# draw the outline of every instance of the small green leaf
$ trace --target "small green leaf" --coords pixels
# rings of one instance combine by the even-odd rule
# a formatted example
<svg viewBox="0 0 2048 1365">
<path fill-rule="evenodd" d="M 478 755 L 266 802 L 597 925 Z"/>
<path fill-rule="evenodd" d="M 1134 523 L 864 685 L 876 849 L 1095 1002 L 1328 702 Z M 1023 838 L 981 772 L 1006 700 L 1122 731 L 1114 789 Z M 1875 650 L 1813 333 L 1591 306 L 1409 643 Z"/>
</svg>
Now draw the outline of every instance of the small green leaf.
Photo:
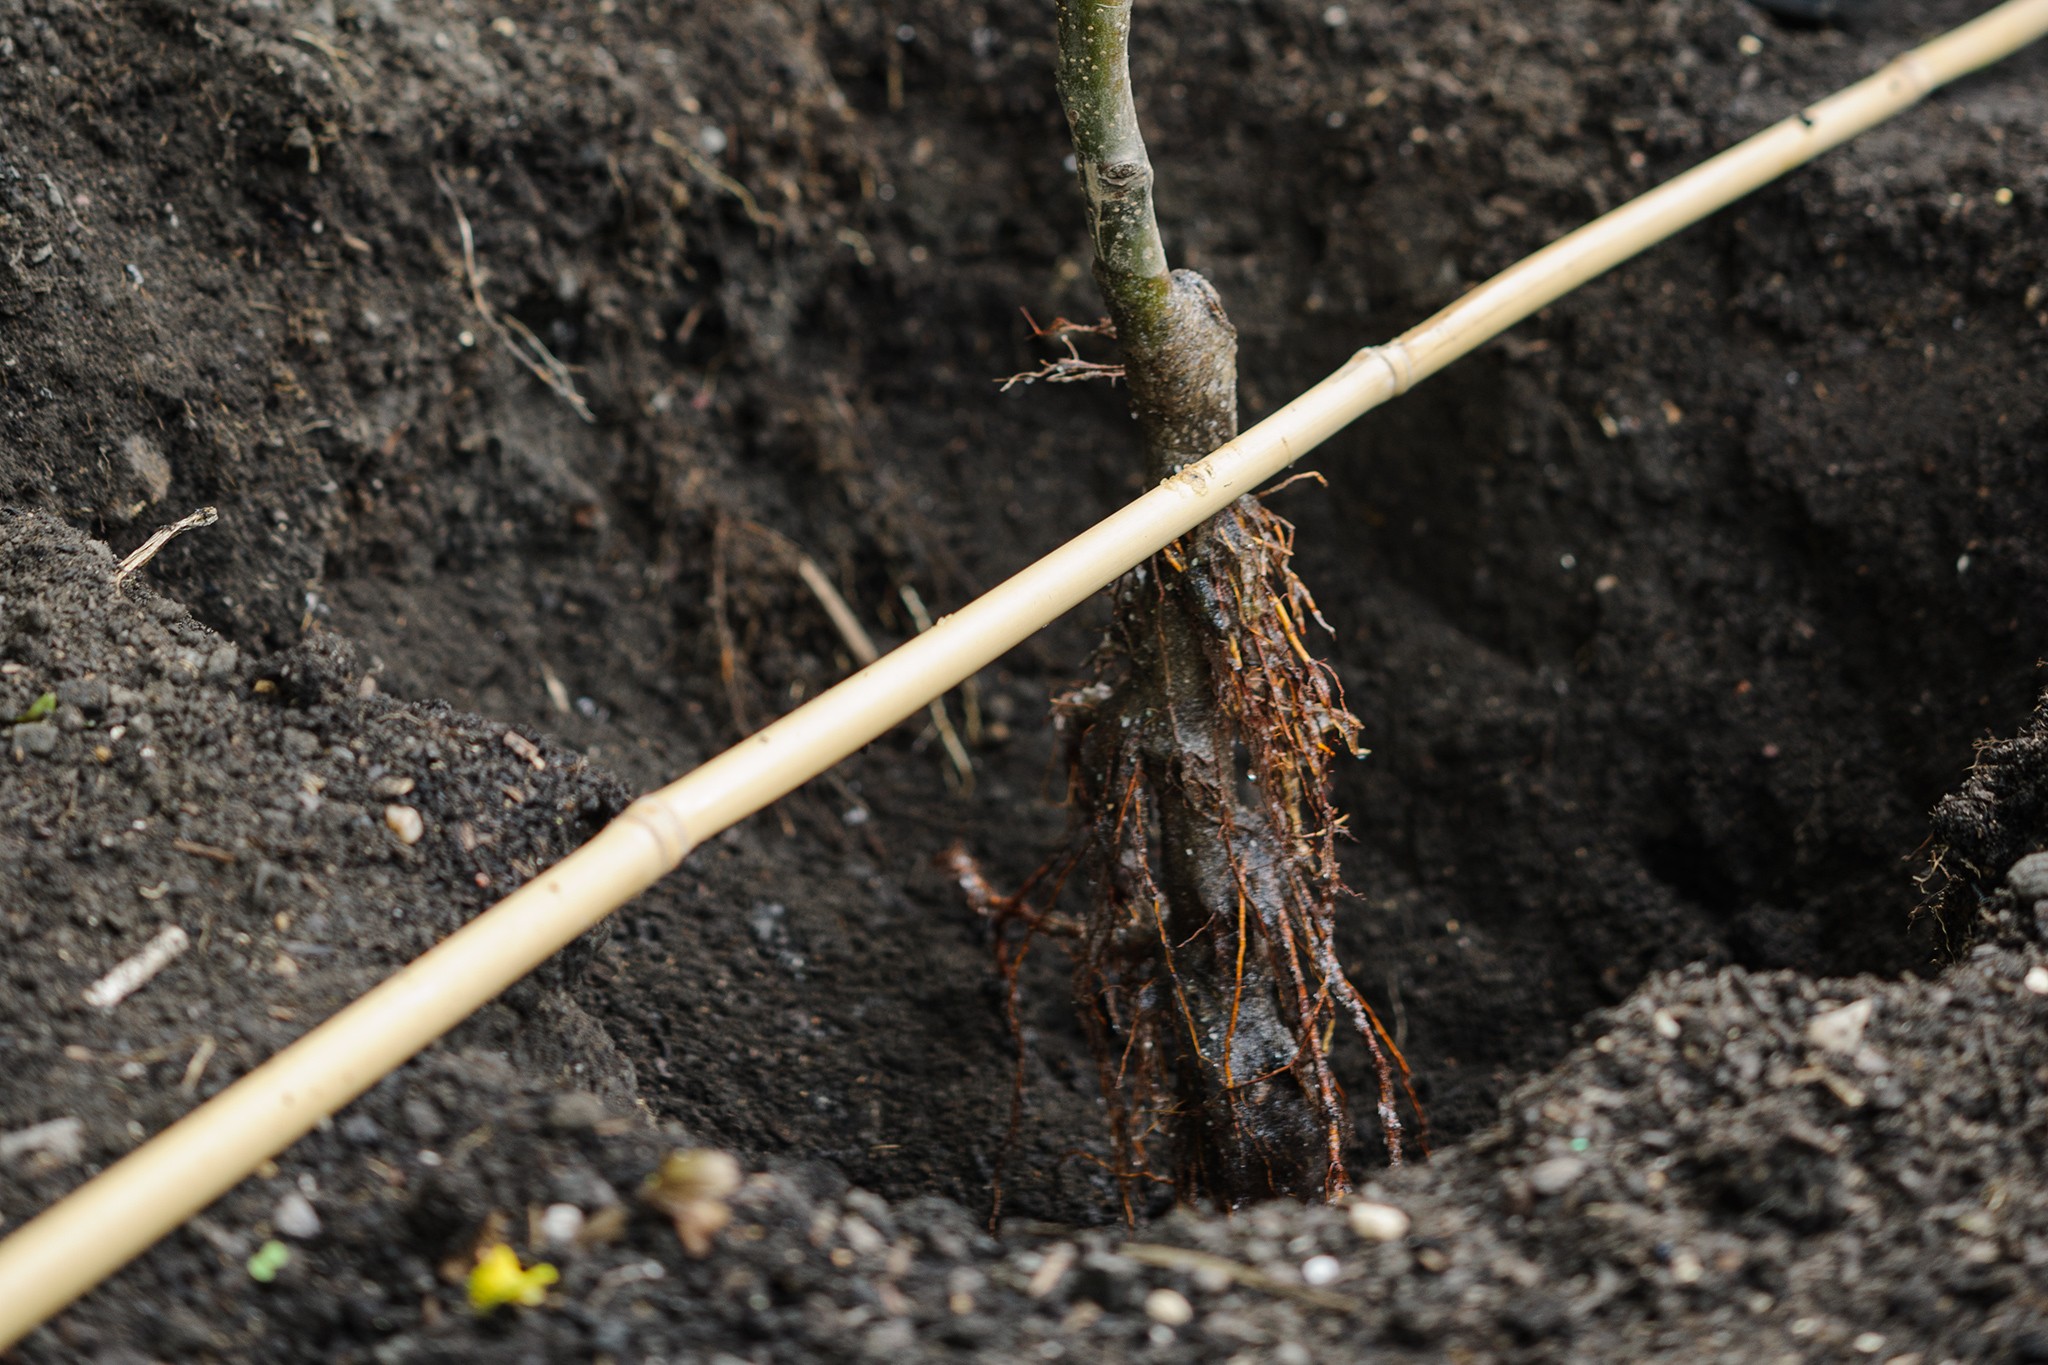
<svg viewBox="0 0 2048 1365">
<path fill-rule="evenodd" d="M 17 724 L 39 721 L 51 715 L 56 708 L 57 698 L 53 691 L 45 691 L 36 698 L 25 711 L 14 719 Z"/>
<path fill-rule="evenodd" d="M 282 1242 L 274 1239 L 264 1242 L 248 1260 L 245 1267 L 251 1278 L 260 1283 L 271 1283 L 292 1257 L 291 1250 Z"/>
</svg>

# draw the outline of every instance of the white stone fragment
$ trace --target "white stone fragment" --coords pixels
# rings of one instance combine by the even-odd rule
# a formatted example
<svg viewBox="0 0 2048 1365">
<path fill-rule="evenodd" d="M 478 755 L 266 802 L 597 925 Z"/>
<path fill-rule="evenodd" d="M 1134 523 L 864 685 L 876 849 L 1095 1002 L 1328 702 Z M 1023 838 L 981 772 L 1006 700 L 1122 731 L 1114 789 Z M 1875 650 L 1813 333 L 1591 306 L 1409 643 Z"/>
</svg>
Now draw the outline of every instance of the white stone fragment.
<svg viewBox="0 0 2048 1365">
<path fill-rule="evenodd" d="M 283 1236 L 302 1241 L 317 1237 L 321 1230 L 321 1221 L 311 1202 L 299 1191 L 291 1191 L 282 1197 L 273 1211 L 271 1221 L 276 1232 Z"/>
<path fill-rule="evenodd" d="M 1530 1186 L 1538 1195 L 1548 1197 L 1561 1193 L 1579 1180 L 1587 1171 L 1589 1163 L 1577 1157 L 1561 1156 L 1540 1163 L 1529 1172 Z"/>
<path fill-rule="evenodd" d="M 1812 1045 L 1824 1051 L 1853 1055 L 1861 1047 L 1863 1034 L 1874 1008 L 1873 1000 L 1866 997 L 1843 1006 L 1816 1014 L 1809 1020 L 1806 1030 L 1806 1039 Z"/>
<path fill-rule="evenodd" d="M 181 927 L 174 925 L 162 929 L 139 951 L 118 964 L 83 993 L 85 1003 L 103 1010 L 110 1010 L 149 981 L 190 946 L 189 937 Z"/>
<path fill-rule="evenodd" d="M 552 1248 L 561 1249 L 571 1247 L 584 1226 L 586 1218 L 582 1209 L 570 1203 L 556 1203 L 548 1206 L 542 1213 L 538 1221 L 538 1232 L 542 1241 Z"/>
<path fill-rule="evenodd" d="M 1350 1205 L 1349 1220 L 1353 1232 L 1363 1240 L 1376 1243 L 1393 1243 L 1406 1237 L 1412 1225 L 1411 1217 L 1400 1208 L 1387 1204 L 1361 1200 Z"/>
<path fill-rule="evenodd" d="M 80 1159 L 84 1152 L 84 1126 L 81 1118 L 65 1117 L 40 1123 L 10 1133 L 0 1134 L 0 1161 L 10 1161 L 19 1157 L 40 1154 L 56 1165 L 68 1165 Z"/>
<path fill-rule="evenodd" d="M 1194 1309 L 1186 1297 L 1174 1289 L 1161 1287 L 1153 1290 L 1146 1297 L 1144 1304 L 1147 1315 L 1155 1322 L 1170 1328 L 1183 1326 L 1193 1320 Z"/>
<path fill-rule="evenodd" d="M 385 807 L 384 819 L 387 826 L 399 841 L 408 846 L 417 844 L 424 835 L 424 821 L 419 811 L 409 806 L 394 804 Z"/>
</svg>

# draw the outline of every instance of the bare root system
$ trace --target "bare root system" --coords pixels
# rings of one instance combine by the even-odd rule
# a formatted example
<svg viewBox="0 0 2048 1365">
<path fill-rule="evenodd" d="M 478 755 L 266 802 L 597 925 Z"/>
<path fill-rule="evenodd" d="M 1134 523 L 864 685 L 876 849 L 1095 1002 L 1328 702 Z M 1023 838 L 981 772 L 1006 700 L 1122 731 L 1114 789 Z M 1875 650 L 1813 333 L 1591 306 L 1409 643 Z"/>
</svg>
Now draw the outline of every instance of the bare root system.
<svg viewBox="0 0 2048 1365">
<path fill-rule="evenodd" d="M 995 897 L 961 854 L 954 869 L 971 901 L 997 924 L 998 968 L 1011 983 L 1032 939 L 1045 932 L 1067 943 L 1077 1000 L 1108 1104 L 1114 1167 L 1127 1216 L 1135 1216 L 1145 1186 L 1169 1182 L 1181 1198 L 1235 1205 L 1278 1196 L 1333 1199 L 1351 1187 L 1344 1154 L 1353 1127 L 1330 1057 L 1340 1020 L 1362 1038 L 1376 1074 L 1376 1112 L 1390 1163 L 1401 1162 L 1405 1132 L 1397 1098 L 1407 1087 L 1407 1067 L 1371 1006 L 1343 973 L 1334 944 L 1334 910 L 1344 895 L 1335 848 L 1344 823 L 1329 797 L 1330 763 L 1340 752 L 1358 754 L 1359 727 L 1330 668 L 1312 655 L 1303 637 L 1323 619 L 1291 564 L 1293 527 L 1250 497 L 1129 575 L 1117 588 L 1114 621 L 1089 683 L 1059 699 L 1056 712 L 1067 739 L 1077 843 L 1058 871 L 1013 897 Z M 1060 885 L 1071 865 L 1085 868 L 1093 904 L 1083 920 L 1029 906 L 1035 887 Z"/>
</svg>

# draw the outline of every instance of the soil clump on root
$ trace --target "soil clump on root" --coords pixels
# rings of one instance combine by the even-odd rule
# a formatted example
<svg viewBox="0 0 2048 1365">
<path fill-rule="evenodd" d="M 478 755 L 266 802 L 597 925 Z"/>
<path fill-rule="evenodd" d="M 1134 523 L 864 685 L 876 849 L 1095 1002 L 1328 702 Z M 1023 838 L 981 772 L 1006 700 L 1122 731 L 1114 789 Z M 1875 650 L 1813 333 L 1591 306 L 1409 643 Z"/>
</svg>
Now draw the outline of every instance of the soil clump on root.
<svg viewBox="0 0 2048 1365">
<path fill-rule="evenodd" d="M 1335 805 L 1350 816 L 1335 948 L 1412 1064 L 1438 1157 L 1386 1175 L 1360 1132 L 1346 1160 L 1384 1215 L 1276 1204 L 1123 1228 L 1095 1069 L 1050 953 L 1024 962 L 1025 1106 L 1009 1132 L 1014 1047 L 988 933 L 933 860 L 958 839 L 1008 888 L 1062 843 L 1062 765 L 1048 700 L 1073 685 L 1106 614 L 1060 623 L 981 678 L 972 794 L 956 797 L 920 721 L 730 835 L 18 1348 L 24 1361 L 273 1358 L 1218 1359 L 1771 1357 L 1788 1351 L 1979 1358 L 2041 1351 L 2042 893 L 2013 863 L 2048 844 L 2034 698 L 2048 586 L 2039 462 L 2048 440 L 2048 99 L 2035 52 L 1952 91 L 1591 286 L 1333 442 L 1274 504 L 1335 636 L 1329 655 L 1371 757 L 1335 764 Z M 0 852 L 0 1230 L 3 1234 L 566 850 L 627 797 L 845 674 L 845 646 L 765 526 L 811 555 L 885 644 L 914 631 L 902 587 L 943 613 L 1138 490 L 1120 395 L 1100 385 L 994 391 L 1041 356 L 1016 314 L 1095 316 L 1042 4 L 146 5 L 0 4 L 0 716 Z M 1248 419 L 1528 250 L 1971 12 L 1948 1 L 1876 7 L 1860 28 L 1784 28 L 1742 4 L 1345 6 L 1157 2 L 1133 53 L 1173 253 L 1230 301 Z M 703 1260 L 635 1192 L 671 1149 L 727 1146 L 752 1172 Z M 472 1316 L 452 1275 L 488 1228 L 563 1271 L 547 1307 Z M 171 924 L 188 947 L 110 1010 L 82 992 Z M 158 524 L 219 507 L 118 589 L 113 566 Z M 541 1216 L 561 1204 L 605 1232 L 549 1248 Z M 1373 1092 L 1363 1046 L 1337 1044 L 1337 1081 Z M 264 1284 L 247 1264 L 274 1237 L 292 1257 Z M 982 1226 L 999 1162 L 1007 1221 Z"/>
</svg>

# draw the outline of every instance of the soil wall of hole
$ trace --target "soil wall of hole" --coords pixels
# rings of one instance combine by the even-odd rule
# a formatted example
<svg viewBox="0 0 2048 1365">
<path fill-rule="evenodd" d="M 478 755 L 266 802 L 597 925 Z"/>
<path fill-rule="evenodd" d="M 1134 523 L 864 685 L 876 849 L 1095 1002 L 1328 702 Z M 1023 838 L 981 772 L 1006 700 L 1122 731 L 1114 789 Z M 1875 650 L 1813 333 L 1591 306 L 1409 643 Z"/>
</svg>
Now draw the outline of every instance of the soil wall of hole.
<svg viewBox="0 0 2048 1365">
<path fill-rule="evenodd" d="M 1096 315 L 1039 4 L 229 4 L 0 3 L 0 493 L 10 508 L 0 713 L 56 691 L 60 712 L 0 770 L 0 873 L 9 942 L 0 1046 L 35 1085 L 0 1094 L 0 1131 L 82 1115 L 86 1165 L 109 1158 L 559 853 L 622 801 L 843 676 L 849 659 L 776 538 L 816 556 L 880 637 L 906 636 L 905 586 L 942 613 L 1140 490 L 1118 390 L 995 386 L 1041 357 L 1019 315 Z M 1932 973 L 1971 935 L 1968 916 L 1914 915 L 1935 801 L 1960 783 L 1977 740 L 2016 730 L 2032 702 L 2048 568 L 2038 543 L 2048 395 L 2048 67 L 2031 54 L 1856 143 L 1564 301 L 1312 457 L 1323 478 L 1278 493 L 1372 754 L 1339 778 L 1352 833 L 1344 958 L 1401 1037 L 1441 1145 L 1491 1122 L 1514 1084 L 1563 1058 L 1582 1019 L 1685 963 L 1818 975 Z M 1027 1104 L 1005 1144 L 1014 1053 L 981 927 L 932 864 L 956 838 L 1012 885 L 1061 844 L 1066 816 L 1046 698 L 1078 674 L 1100 620 L 1081 612 L 984 673 L 973 793 L 951 792 L 937 745 L 914 723 L 700 854 L 579 954 L 392 1080 L 309 1156 L 322 1178 L 363 1154 L 547 1128 L 556 1091 L 900 1199 L 936 1193 L 983 1211 L 1000 1161 L 1012 1214 L 1086 1225 L 1109 1215 L 1099 1108 L 1051 950 L 1025 979 Z M 1240 329 L 1250 417 L 1555 236 L 1970 12 L 1960 3 L 1887 4 L 1858 29 L 1783 29 L 1740 3 L 1175 4 L 1141 6 L 1136 68 L 1171 252 L 1215 280 Z M 429 1266 L 517 1185 L 495 1166 L 491 1189 L 360 1193 L 368 1228 Z M 107 1018 L 80 1009 L 77 989 L 169 919 L 194 932 L 194 959 Z M 152 526 L 210 503 L 221 522 L 178 540 L 122 592 L 92 586 Z M 594 421 L 520 366 L 502 318 L 550 347 Z M 60 1162 L 5 1196 L 16 1218 L 77 1180 Z M 378 813 L 402 796 L 426 815 L 424 840 L 397 846 Z M 544 768 L 504 743 L 506 727 L 543 743 Z"/>
</svg>

